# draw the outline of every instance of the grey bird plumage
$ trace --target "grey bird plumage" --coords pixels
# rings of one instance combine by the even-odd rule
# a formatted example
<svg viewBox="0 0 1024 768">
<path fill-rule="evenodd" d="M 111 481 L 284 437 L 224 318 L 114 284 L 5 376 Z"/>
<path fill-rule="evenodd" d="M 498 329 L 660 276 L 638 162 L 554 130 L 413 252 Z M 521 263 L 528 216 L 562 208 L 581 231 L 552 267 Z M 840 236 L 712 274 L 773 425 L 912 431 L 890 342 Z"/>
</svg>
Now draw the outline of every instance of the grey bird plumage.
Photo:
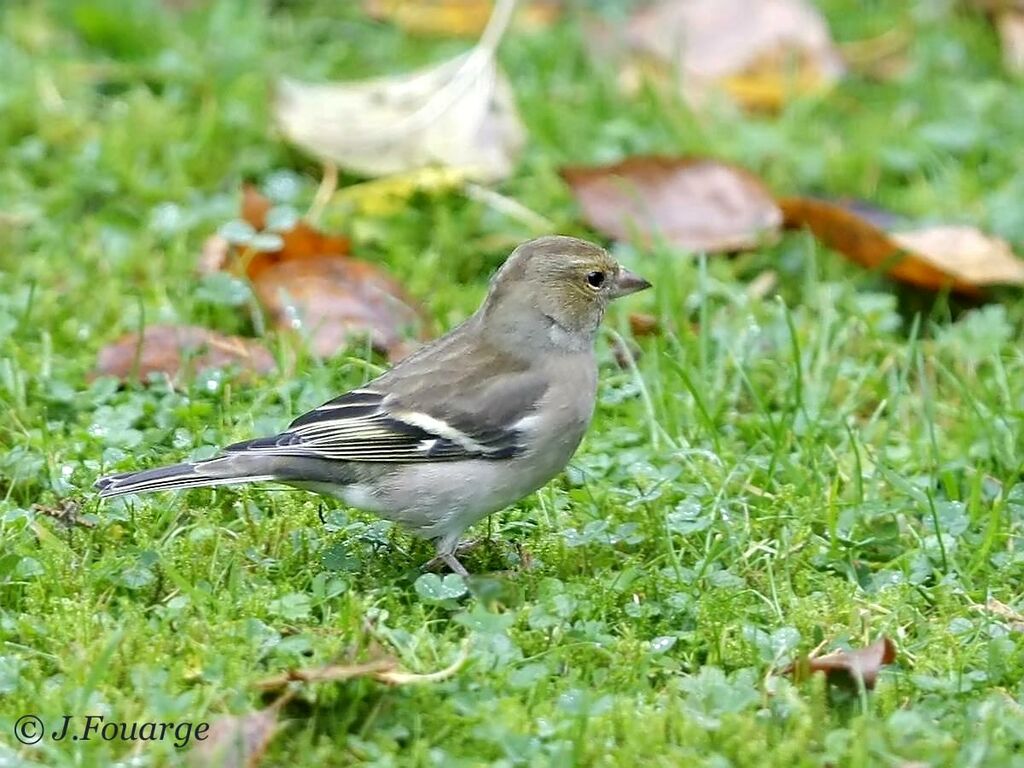
<svg viewBox="0 0 1024 768">
<path fill-rule="evenodd" d="M 273 480 L 339 498 L 347 504 L 401 524 L 417 535 L 435 540 L 439 558 L 457 573 L 466 573 L 454 554 L 461 535 L 471 524 L 540 488 L 564 468 L 581 441 L 592 417 L 598 380 L 593 345 L 606 308 L 612 300 L 649 287 L 649 282 L 620 267 L 601 247 L 575 238 L 551 235 L 519 245 L 495 275 L 480 310 L 455 329 L 406 358 L 378 378 L 295 419 L 283 433 L 234 444 L 210 460 L 106 476 L 95 483 L 102 497 L 157 491 Z"/>
</svg>

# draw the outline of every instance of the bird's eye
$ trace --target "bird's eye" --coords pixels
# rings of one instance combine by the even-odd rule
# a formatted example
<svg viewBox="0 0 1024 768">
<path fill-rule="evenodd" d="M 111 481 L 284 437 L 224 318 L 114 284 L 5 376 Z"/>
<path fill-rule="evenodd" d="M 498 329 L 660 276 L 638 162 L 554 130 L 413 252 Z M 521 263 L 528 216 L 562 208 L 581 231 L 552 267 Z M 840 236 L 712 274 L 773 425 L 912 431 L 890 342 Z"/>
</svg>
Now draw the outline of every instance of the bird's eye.
<svg viewBox="0 0 1024 768">
<path fill-rule="evenodd" d="M 605 273 L 601 271 L 593 271 L 587 274 L 587 282 L 589 286 L 595 289 L 600 289 L 605 281 Z"/>
</svg>

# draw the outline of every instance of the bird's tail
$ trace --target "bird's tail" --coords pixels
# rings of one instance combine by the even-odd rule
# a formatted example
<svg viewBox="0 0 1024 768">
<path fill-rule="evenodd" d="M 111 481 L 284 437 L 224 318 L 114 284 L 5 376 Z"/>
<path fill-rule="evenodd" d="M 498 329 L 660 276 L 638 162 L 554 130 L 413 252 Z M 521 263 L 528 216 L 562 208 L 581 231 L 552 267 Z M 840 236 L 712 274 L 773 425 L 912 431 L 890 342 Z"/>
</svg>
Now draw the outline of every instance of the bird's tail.
<svg viewBox="0 0 1024 768">
<path fill-rule="evenodd" d="M 94 485 L 102 499 L 129 494 L 246 483 L 276 479 L 274 474 L 266 474 L 266 465 L 260 461 L 252 461 L 253 457 L 228 455 L 201 462 L 178 464 L 134 472 L 119 473 L 100 478 Z"/>
</svg>

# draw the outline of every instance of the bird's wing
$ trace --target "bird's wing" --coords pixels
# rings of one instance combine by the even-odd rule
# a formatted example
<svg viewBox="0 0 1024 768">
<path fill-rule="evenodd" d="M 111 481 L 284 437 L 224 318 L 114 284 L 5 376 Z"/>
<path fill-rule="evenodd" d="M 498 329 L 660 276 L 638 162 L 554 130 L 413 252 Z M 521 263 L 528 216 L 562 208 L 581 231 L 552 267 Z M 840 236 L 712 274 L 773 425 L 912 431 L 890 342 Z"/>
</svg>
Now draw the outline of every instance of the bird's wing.
<svg viewBox="0 0 1024 768">
<path fill-rule="evenodd" d="M 472 458 L 495 459 L 511 458 L 522 451 L 522 426 L 548 388 L 545 379 L 525 371 L 467 379 L 457 376 L 432 380 L 433 384 L 425 387 L 421 379 L 415 386 L 403 386 L 399 379 L 387 392 L 373 388 L 374 381 L 366 388 L 353 390 L 297 418 L 284 433 L 228 446 L 227 452 L 251 451 L 283 456 L 299 456 L 355 462 L 401 462 L 448 461 Z"/>
</svg>

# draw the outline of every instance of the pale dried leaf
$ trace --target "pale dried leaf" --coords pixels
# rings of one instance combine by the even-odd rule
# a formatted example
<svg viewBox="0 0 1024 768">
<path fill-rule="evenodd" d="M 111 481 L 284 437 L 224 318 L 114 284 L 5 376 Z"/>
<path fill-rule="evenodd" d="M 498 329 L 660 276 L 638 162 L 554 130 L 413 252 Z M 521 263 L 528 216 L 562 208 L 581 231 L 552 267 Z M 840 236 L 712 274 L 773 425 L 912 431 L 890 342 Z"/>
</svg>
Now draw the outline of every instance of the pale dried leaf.
<svg viewBox="0 0 1024 768">
<path fill-rule="evenodd" d="M 452 677 L 464 666 L 469 656 L 469 644 L 467 640 L 462 646 L 459 654 L 449 666 L 432 673 L 411 673 L 396 669 L 385 670 L 377 674 L 376 678 L 382 682 L 393 685 L 426 684 L 440 682 Z"/>
<path fill-rule="evenodd" d="M 772 196 L 761 181 L 745 170 L 719 161 L 700 158 L 671 158 L 639 155 L 610 166 L 563 169 L 562 174 L 573 190 L 590 226 L 619 240 L 636 236 L 645 242 L 661 239 L 687 251 L 725 252 L 754 247 L 776 232 L 782 221 L 782 215 Z"/>
<path fill-rule="evenodd" d="M 685 99 L 698 107 L 712 88 L 723 89 L 744 105 L 755 108 L 777 108 L 792 93 L 803 93 L 829 86 L 842 75 L 843 65 L 822 15 L 804 0 L 698 0 L 662 0 L 642 10 L 631 18 L 624 31 L 622 44 L 648 73 L 656 69 L 651 63 L 660 64 L 671 79 L 680 83 Z"/>
<path fill-rule="evenodd" d="M 991 614 L 998 617 L 1006 622 L 1007 627 L 1014 632 L 1024 633 L 1024 615 L 1010 606 L 995 598 L 990 598 L 985 604 L 972 604 L 971 608 L 977 611 Z"/>
<path fill-rule="evenodd" d="M 364 677 L 376 678 L 381 674 L 395 670 L 397 662 L 389 658 L 383 658 L 364 663 L 344 665 L 336 664 L 323 667 L 308 669 L 296 669 L 264 679 L 256 683 L 256 687 L 262 690 L 277 690 L 285 687 L 292 682 L 316 683 L 321 682 L 339 682 Z"/>
<path fill-rule="evenodd" d="M 774 291 L 778 284 L 778 274 L 773 270 L 766 270 L 753 279 L 746 287 L 746 293 L 749 298 L 756 300 L 761 300 Z"/>
<path fill-rule="evenodd" d="M 359 678 L 370 678 L 376 681 L 392 685 L 426 684 L 440 682 L 453 676 L 465 665 L 469 655 L 469 643 L 464 642 L 456 659 L 446 667 L 433 673 L 411 673 L 399 669 L 396 660 L 387 657 L 359 664 L 335 664 L 317 668 L 294 669 L 258 682 L 256 686 L 262 690 L 275 690 L 283 688 L 293 682 L 311 683 L 338 682 Z"/>
<path fill-rule="evenodd" d="M 894 233 L 890 236 L 902 248 L 914 254 L 947 273 L 975 286 L 1002 284 L 1024 285 L 1024 262 L 1014 254 L 1009 244 L 1000 238 L 987 235 L 971 226 L 935 226 L 915 231 Z"/>
<path fill-rule="evenodd" d="M 1006 10 L 997 15 L 996 23 L 1001 42 L 1002 55 L 1005 68 L 1015 74 L 1024 74 L 1024 9 Z"/>
<path fill-rule="evenodd" d="M 459 170 L 472 179 L 489 183 L 509 176 L 525 142 L 525 134 L 509 84 L 489 54 L 478 49 L 448 61 L 410 73 L 365 81 L 324 84 L 310 84 L 286 78 L 279 82 L 274 108 L 277 121 L 286 138 L 319 158 L 358 173 L 376 177 L 408 172 L 431 166 L 443 166 Z"/>
<path fill-rule="evenodd" d="M 202 275 L 208 275 L 222 270 L 227 266 L 231 250 L 231 246 L 228 240 L 219 234 L 213 234 L 204 241 L 197 267 L 198 272 Z"/>
<path fill-rule="evenodd" d="M 226 335 L 198 326 L 173 326 L 159 325 L 147 327 L 141 336 L 137 333 L 127 334 L 102 349 L 98 356 L 95 375 L 113 376 L 122 379 L 136 378 L 145 382 L 151 373 L 163 373 L 174 379 L 199 371 L 237 366 L 245 372 L 261 374 L 275 370 L 275 361 L 270 352 L 256 340 Z"/>
</svg>

